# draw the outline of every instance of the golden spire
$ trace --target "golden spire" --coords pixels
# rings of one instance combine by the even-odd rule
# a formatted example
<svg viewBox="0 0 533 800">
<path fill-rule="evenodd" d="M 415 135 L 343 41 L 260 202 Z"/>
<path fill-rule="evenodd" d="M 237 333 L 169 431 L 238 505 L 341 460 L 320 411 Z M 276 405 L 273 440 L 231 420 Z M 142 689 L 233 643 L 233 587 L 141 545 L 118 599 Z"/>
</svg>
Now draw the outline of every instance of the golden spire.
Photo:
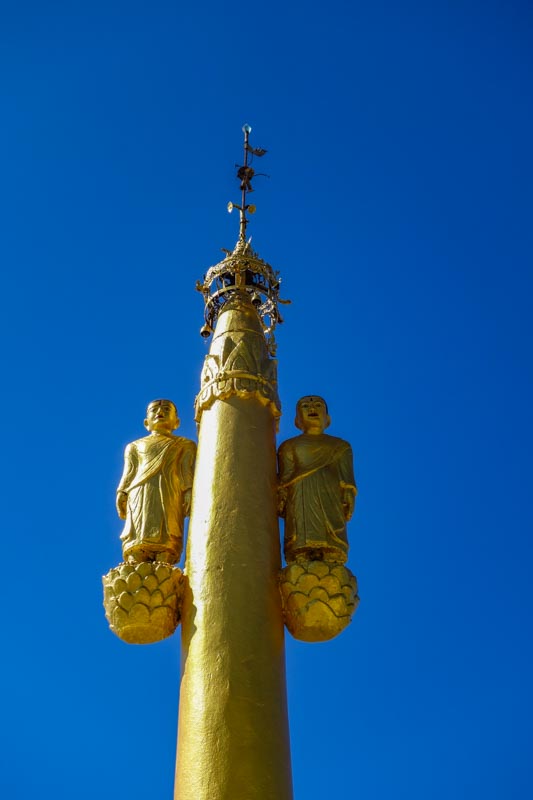
<svg viewBox="0 0 533 800">
<path fill-rule="evenodd" d="M 181 608 L 183 665 L 180 691 L 175 800 L 293 800 L 286 693 L 283 612 L 278 580 L 281 568 L 280 539 L 277 510 L 276 425 L 281 412 L 277 388 L 277 361 L 270 356 L 274 348 L 272 331 L 278 320 L 279 276 L 252 250 L 245 237 L 247 202 L 253 172 L 249 162 L 249 126 L 245 126 L 245 163 L 238 171 L 242 194 L 240 232 L 236 246 L 220 264 L 210 268 L 198 287 L 205 299 L 204 337 L 213 335 L 200 377 L 200 390 L 195 403 L 198 441 Z"/>
<path fill-rule="evenodd" d="M 256 173 L 251 164 L 254 156 L 261 157 L 265 155 L 267 151 L 262 148 L 253 148 L 249 143 L 249 135 L 252 130 L 250 124 L 245 124 L 242 128 L 244 135 L 244 165 L 236 165 L 238 168 L 236 177 L 240 181 L 241 197 L 241 205 L 234 204 L 230 201 L 227 207 L 230 214 L 235 207 L 240 213 L 240 220 L 239 241 L 244 242 L 246 237 L 246 229 L 249 220 L 246 215 L 246 210 L 251 214 L 255 213 L 256 209 L 255 205 L 246 203 L 246 197 L 247 193 L 251 193 L 253 189 L 251 182 Z"/>
<path fill-rule="evenodd" d="M 276 427 L 281 412 L 273 331 L 279 317 L 279 275 L 252 250 L 246 238 L 247 215 L 253 209 L 246 201 L 254 174 L 248 158 L 266 153 L 249 145 L 250 125 L 243 126 L 245 158 L 237 173 L 242 193 L 239 240 L 222 262 L 210 268 L 197 287 L 205 299 L 205 323 L 201 335 L 213 337 L 204 361 L 195 408 L 198 425 L 198 446 L 171 433 L 179 423 L 173 402 L 159 399 L 148 405 L 146 425 L 151 434 L 130 444 L 126 450 L 125 471 L 117 492 L 117 511 L 127 524 L 122 535 L 124 562 L 104 576 L 104 605 L 112 630 L 129 643 L 150 643 L 168 637 L 181 621 L 182 655 L 175 793 L 174 800 L 293 800 L 285 675 L 284 626 L 298 639 L 311 642 L 332 639 L 348 625 L 357 605 L 357 581 L 345 564 L 348 553 L 347 524 L 353 512 L 356 492 L 350 444 L 324 432 L 331 420 L 324 398 L 306 394 L 297 404 L 296 425 L 302 433 L 281 443 L 276 460 Z M 181 552 L 184 517 L 190 514 L 184 572 L 174 565 Z M 284 517 L 285 568 L 281 564 L 279 516 Z"/>
<path fill-rule="evenodd" d="M 251 237 L 246 241 L 246 229 L 249 221 L 246 212 L 253 214 L 256 209 L 255 205 L 246 203 L 247 194 L 253 191 L 251 181 L 257 174 L 250 164 L 254 156 L 263 157 L 267 151 L 261 148 L 254 148 L 249 144 L 250 125 L 245 124 L 242 129 L 244 133 L 244 165 L 237 165 L 237 177 L 240 182 L 241 195 L 241 205 L 228 202 L 228 211 L 232 212 L 234 208 L 239 210 L 240 216 L 239 238 L 232 252 L 224 248 L 226 255 L 222 261 L 210 268 L 204 276 L 202 282 L 197 281 L 195 288 L 203 294 L 205 304 L 204 323 L 199 333 L 207 340 L 214 331 L 219 314 L 224 305 L 238 293 L 245 293 L 256 309 L 260 319 L 270 355 L 275 355 L 276 349 L 274 330 L 277 324 L 283 322 L 279 309 L 279 304 L 291 303 L 278 297 L 281 280 L 280 275 L 251 248 Z"/>
</svg>

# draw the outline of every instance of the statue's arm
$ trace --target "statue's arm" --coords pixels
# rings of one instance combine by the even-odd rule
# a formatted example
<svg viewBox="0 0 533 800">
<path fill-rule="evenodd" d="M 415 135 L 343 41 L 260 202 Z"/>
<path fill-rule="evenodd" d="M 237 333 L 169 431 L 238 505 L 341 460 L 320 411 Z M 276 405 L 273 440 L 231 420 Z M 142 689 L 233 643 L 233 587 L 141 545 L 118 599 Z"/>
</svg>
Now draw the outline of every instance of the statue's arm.
<svg viewBox="0 0 533 800">
<path fill-rule="evenodd" d="M 195 463 L 196 455 L 196 446 L 194 442 L 189 441 L 182 454 L 180 466 L 180 473 L 182 489 L 182 495 L 183 513 L 185 517 L 190 516 Z"/>
<path fill-rule="evenodd" d="M 127 513 L 127 490 L 136 472 L 137 465 L 136 452 L 133 444 L 129 444 L 126 448 L 124 456 L 124 468 L 121 480 L 117 489 L 116 500 L 116 505 L 118 516 L 122 519 L 126 519 Z"/>
<path fill-rule="evenodd" d="M 283 518 L 285 518 L 287 497 L 287 491 L 285 487 L 278 485 L 277 494 L 277 505 L 278 515 Z"/>
<path fill-rule="evenodd" d="M 127 516 L 127 493 L 121 491 L 117 491 L 116 498 L 116 507 L 119 518 L 125 520 Z"/>
<path fill-rule="evenodd" d="M 353 515 L 355 507 L 355 499 L 357 491 L 354 487 L 350 486 L 343 486 L 341 483 L 342 495 L 342 503 L 344 514 L 345 519 L 348 523 Z"/>
<path fill-rule="evenodd" d="M 350 520 L 353 514 L 355 506 L 355 500 L 357 493 L 357 488 L 355 480 L 353 464 L 353 455 L 351 447 L 348 445 L 341 458 L 340 465 L 341 480 L 340 484 L 342 496 L 342 504 L 346 521 Z"/>
<path fill-rule="evenodd" d="M 295 462 L 293 449 L 286 442 L 280 446 L 278 453 L 278 484 L 277 497 L 278 513 L 280 517 L 285 517 L 288 492 L 286 484 L 290 481 L 295 469 Z"/>
</svg>

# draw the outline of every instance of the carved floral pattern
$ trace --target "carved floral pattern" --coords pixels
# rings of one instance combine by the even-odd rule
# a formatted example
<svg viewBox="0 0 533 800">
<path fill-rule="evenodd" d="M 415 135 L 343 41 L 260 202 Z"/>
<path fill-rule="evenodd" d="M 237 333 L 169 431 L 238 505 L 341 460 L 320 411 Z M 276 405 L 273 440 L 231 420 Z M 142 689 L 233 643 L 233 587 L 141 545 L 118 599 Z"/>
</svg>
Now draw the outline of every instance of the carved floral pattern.
<svg viewBox="0 0 533 800">
<path fill-rule="evenodd" d="M 169 564 L 158 562 L 142 562 L 134 564 L 123 563 L 109 571 L 103 578 L 105 614 L 111 629 L 117 636 L 128 643 L 145 644 L 159 641 L 173 634 L 180 620 L 179 608 L 183 575 L 180 569 Z"/>
<path fill-rule="evenodd" d="M 280 574 L 280 586 L 285 624 L 290 633 L 297 639 L 310 642 L 326 641 L 335 637 L 349 624 L 359 602 L 356 578 L 346 566 L 337 562 L 317 561 L 299 561 L 284 568 Z"/>
</svg>

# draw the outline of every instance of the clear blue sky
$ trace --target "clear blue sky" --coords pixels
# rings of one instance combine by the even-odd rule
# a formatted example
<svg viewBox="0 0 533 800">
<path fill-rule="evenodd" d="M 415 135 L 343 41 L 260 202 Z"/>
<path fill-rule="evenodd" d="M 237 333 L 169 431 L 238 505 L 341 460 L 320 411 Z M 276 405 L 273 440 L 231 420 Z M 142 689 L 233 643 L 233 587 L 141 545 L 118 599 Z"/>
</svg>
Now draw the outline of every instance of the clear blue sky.
<svg viewBox="0 0 533 800">
<path fill-rule="evenodd" d="M 336 797 L 358 800 L 523 800 L 533 794 L 531 644 L 532 475 L 532 361 L 533 10 L 527 2 L 444 2 L 214 3 L 22 0 L 2 5 L 0 24 L 0 262 L 2 266 L 2 362 L 5 452 L 2 468 L 4 635 L 0 794 L 10 800 L 115 798 L 168 800 L 172 797 L 179 676 L 179 636 L 150 647 L 128 647 L 109 633 L 101 605 L 101 575 L 120 560 L 120 524 L 113 507 L 124 445 L 142 434 L 145 403 L 169 395 L 180 407 L 183 436 L 195 437 L 192 407 L 206 345 L 198 334 L 204 309 L 194 282 L 237 240 L 236 219 L 226 214 L 226 201 L 239 199 L 233 164 L 241 159 L 241 124 L 253 125 L 252 142 L 270 150 L 262 165 L 271 178 L 256 179 L 253 245 L 283 276 L 283 295 L 292 300 L 278 334 L 280 391 L 284 411 L 279 438 L 293 435 L 293 406 L 300 394 L 323 393 L 334 419 L 330 432 L 353 443 L 360 493 L 351 531 L 350 565 L 360 581 L 361 604 L 351 627 L 333 643 L 313 646 L 287 640 L 288 686 L 296 800 Z"/>
</svg>

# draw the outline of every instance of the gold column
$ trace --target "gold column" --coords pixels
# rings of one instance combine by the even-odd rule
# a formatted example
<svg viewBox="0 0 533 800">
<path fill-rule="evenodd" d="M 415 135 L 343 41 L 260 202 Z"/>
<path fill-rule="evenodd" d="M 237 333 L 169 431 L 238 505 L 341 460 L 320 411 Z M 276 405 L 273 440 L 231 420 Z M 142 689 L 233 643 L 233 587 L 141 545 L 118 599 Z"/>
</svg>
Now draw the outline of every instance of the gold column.
<svg viewBox="0 0 533 800">
<path fill-rule="evenodd" d="M 245 124 L 243 165 L 237 167 L 242 204 L 228 203 L 228 211 L 240 210 L 239 238 L 235 246 L 195 284 L 205 302 L 202 336 L 214 338 L 203 368 L 196 408 L 199 433 L 185 571 L 173 566 L 181 548 L 183 518 L 189 509 L 194 443 L 172 436 L 178 420 L 173 402 L 161 399 L 149 405 L 147 426 L 152 435 L 131 443 L 126 454 L 126 471 L 118 491 L 117 510 L 127 521 L 125 561 L 103 577 L 105 611 L 113 632 L 129 643 L 151 643 L 169 636 L 182 620 L 182 664 L 175 791 L 175 800 L 292 800 L 292 792 L 284 652 L 284 622 L 294 637 L 306 641 L 327 641 L 347 627 L 358 604 L 357 581 L 345 564 L 348 551 L 346 525 L 353 511 L 356 489 L 349 443 L 323 433 L 330 421 L 324 398 L 308 395 L 297 405 L 297 425 L 303 433 L 282 443 L 279 451 L 280 483 L 276 474 L 275 430 L 280 411 L 274 330 L 281 321 L 280 274 L 254 252 L 246 238 L 248 216 L 257 209 L 246 201 L 255 172 L 251 162 L 266 155 L 266 150 L 249 145 L 250 126 Z M 177 503 L 180 507 L 179 524 L 174 520 L 172 547 L 158 540 L 154 548 L 153 531 L 169 531 Z M 281 570 L 278 512 L 285 517 L 285 570 Z M 142 524 L 131 538 L 132 512 L 141 510 Z M 174 458 L 165 461 L 167 450 Z"/>
<path fill-rule="evenodd" d="M 205 362 L 197 408 L 200 424 L 198 450 L 187 548 L 185 588 L 182 611 L 182 675 L 180 695 L 175 800 L 290 800 L 292 793 L 286 690 L 283 621 L 278 582 L 280 548 L 276 501 L 275 424 L 279 411 L 276 382 L 276 362 L 269 358 L 260 318 L 246 293 L 238 291 L 220 313 L 209 355 Z"/>
</svg>

